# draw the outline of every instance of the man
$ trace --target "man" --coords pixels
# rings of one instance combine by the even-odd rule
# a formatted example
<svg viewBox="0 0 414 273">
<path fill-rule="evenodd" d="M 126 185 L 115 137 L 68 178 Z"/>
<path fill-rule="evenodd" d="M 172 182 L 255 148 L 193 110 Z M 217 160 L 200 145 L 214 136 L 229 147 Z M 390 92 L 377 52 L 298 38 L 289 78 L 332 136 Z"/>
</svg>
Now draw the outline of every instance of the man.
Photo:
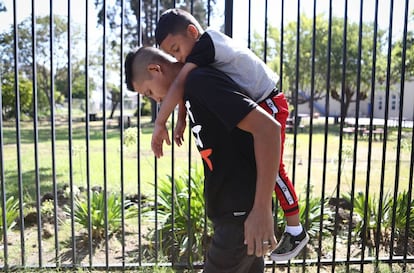
<svg viewBox="0 0 414 273">
<path fill-rule="evenodd" d="M 209 273 L 232 272 L 249 273 L 264 272 L 264 262 L 263 255 L 275 248 L 276 244 L 273 227 L 272 204 L 272 195 L 280 158 L 280 124 L 248 97 L 242 94 L 240 87 L 223 73 L 211 67 L 199 67 L 190 72 L 187 78 L 184 89 L 184 99 L 195 141 L 203 160 L 205 180 L 204 188 L 208 217 L 212 220 L 214 227 L 213 239 L 208 251 L 204 272 Z M 182 68 L 182 64 L 155 47 L 142 47 L 129 53 L 125 62 L 127 88 L 136 91 L 161 103 L 169 87 Z"/>
</svg>

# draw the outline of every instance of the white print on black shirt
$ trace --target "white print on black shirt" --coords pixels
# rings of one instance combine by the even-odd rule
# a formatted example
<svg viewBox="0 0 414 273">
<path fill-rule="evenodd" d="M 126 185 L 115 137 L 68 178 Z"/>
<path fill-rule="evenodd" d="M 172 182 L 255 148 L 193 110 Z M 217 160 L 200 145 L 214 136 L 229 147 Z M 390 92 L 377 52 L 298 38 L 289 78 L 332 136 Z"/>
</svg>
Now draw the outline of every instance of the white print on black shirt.
<svg viewBox="0 0 414 273">
<path fill-rule="evenodd" d="M 200 133 L 202 129 L 202 125 L 193 125 L 191 129 L 193 133 L 195 136 L 195 142 L 199 149 L 202 158 L 205 162 L 210 170 L 211 171 L 213 171 L 213 166 L 212 162 L 209 157 L 212 153 L 212 149 L 211 148 L 205 149 L 203 150 L 204 146 Z M 194 117 L 194 116 L 190 109 L 191 105 L 188 99 L 185 103 L 186 109 L 192 124 L 196 124 Z"/>
<path fill-rule="evenodd" d="M 196 138 L 195 141 L 197 146 L 201 148 L 205 147 L 204 146 L 200 136 L 200 133 L 202 129 L 202 125 L 194 125 L 191 130 L 194 134 Z M 191 120 L 193 124 L 195 124 L 195 120 L 193 115 L 190 109 L 191 107 L 191 105 L 189 101 L 186 101 L 185 104 L 189 117 Z"/>
</svg>

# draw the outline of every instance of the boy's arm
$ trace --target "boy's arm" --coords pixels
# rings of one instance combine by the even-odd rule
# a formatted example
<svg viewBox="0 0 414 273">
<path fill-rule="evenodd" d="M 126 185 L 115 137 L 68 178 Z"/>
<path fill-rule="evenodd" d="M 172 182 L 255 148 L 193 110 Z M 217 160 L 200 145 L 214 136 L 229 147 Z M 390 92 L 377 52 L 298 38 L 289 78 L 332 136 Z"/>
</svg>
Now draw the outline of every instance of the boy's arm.
<svg viewBox="0 0 414 273">
<path fill-rule="evenodd" d="M 185 105 L 183 100 L 181 100 L 179 104 L 178 113 L 177 122 L 174 133 L 174 140 L 178 146 L 181 146 L 184 140 L 184 139 L 183 135 L 185 130 L 186 124 L 186 115 L 187 113 Z"/>
<path fill-rule="evenodd" d="M 167 120 L 170 115 L 173 111 L 176 105 L 180 103 L 183 99 L 184 91 L 184 86 L 188 73 L 192 70 L 198 66 L 192 63 L 186 63 L 178 74 L 176 78 L 171 85 L 162 101 L 159 112 L 156 119 L 156 123 L 160 123 L 164 124 Z"/>
<path fill-rule="evenodd" d="M 183 100 L 184 88 L 185 81 L 187 76 L 190 71 L 197 67 L 194 63 L 186 63 L 178 74 L 176 78 L 171 85 L 168 90 L 166 95 L 162 101 L 159 112 L 156 119 L 154 126 L 154 131 L 152 136 L 151 147 L 157 159 L 163 155 L 163 147 L 162 147 L 164 140 L 170 146 L 170 140 L 166 131 L 166 122 L 172 112 L 177 104 Z"/>
<path fill-rule="evenodd" d="M 259 257 L 265 254 L 276 247 L 276 240 L 274 236 L 272 209 L 272 199 L 275 183 L 279 168 L 281 153 L 281 131 L 280 124 L 275 120 L 260 107 L 255 107 L 238 125 L 239 128 L 251 133 L 253 137 L 257 171 L 256 190 L 253 207 L 248 216 L 244 224 L 245 230 L 245 242 L 249 255 L 254 254 Z M 265 245 L 263 242 L 269 242 Z"/>
</svg>

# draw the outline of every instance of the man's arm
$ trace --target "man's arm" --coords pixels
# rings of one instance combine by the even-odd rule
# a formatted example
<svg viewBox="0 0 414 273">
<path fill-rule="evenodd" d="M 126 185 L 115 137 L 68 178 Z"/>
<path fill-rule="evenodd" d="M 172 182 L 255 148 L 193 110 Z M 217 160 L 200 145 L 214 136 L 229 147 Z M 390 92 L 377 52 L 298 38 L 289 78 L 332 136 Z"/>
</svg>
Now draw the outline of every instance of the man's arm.
<svg viewBox="0 0 414 273">
<path fill-rule="evenodd" d="M 248 255 L 254 254 L 259 257 L 265 254 L 270 250 L 276 248 L 276 240 L 274 234 L 274 229 L 272 211 L 272 199 L 275 183 L 279 168 L 281 153 L 281 131 L 280 124 L 261 108 L 256 106 L 244 119 L 239 122 L 238 127 L 241 129 L 251 133 L 253 137 L 257 171 L 256 192 L 253 207 L 245 222 L 245 242 L 248 247 Z M 270 246 L 262 243 L 270 240 Z"/>
</svg>

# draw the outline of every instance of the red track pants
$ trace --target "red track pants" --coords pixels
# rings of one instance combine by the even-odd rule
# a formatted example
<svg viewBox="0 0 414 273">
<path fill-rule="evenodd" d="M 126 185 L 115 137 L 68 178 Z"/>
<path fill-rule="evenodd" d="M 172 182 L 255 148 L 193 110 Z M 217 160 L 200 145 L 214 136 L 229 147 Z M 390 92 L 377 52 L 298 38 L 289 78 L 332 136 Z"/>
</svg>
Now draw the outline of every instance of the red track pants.
<svg viewBox="0 0 414 273">
<path fill-rule="evenodd" d="M 276 196 L 284 212 L 285 216 L 290 216 L 299 213 L 298 199 L 293 185 L 287 174 L 285 170 L 285 166 L 283 162 L 283 158 L 285 135 L 286 122 L 289 114 L 288 104 L 286 99 L 283 93 L 280 93 L 272 98 L 266 99 L 258 104 L 263 108 L 277 120 L 281 125 L 281 154 L 279 170 L 279 174 L 276 180 L 275 189 Z"/>
</svg>

